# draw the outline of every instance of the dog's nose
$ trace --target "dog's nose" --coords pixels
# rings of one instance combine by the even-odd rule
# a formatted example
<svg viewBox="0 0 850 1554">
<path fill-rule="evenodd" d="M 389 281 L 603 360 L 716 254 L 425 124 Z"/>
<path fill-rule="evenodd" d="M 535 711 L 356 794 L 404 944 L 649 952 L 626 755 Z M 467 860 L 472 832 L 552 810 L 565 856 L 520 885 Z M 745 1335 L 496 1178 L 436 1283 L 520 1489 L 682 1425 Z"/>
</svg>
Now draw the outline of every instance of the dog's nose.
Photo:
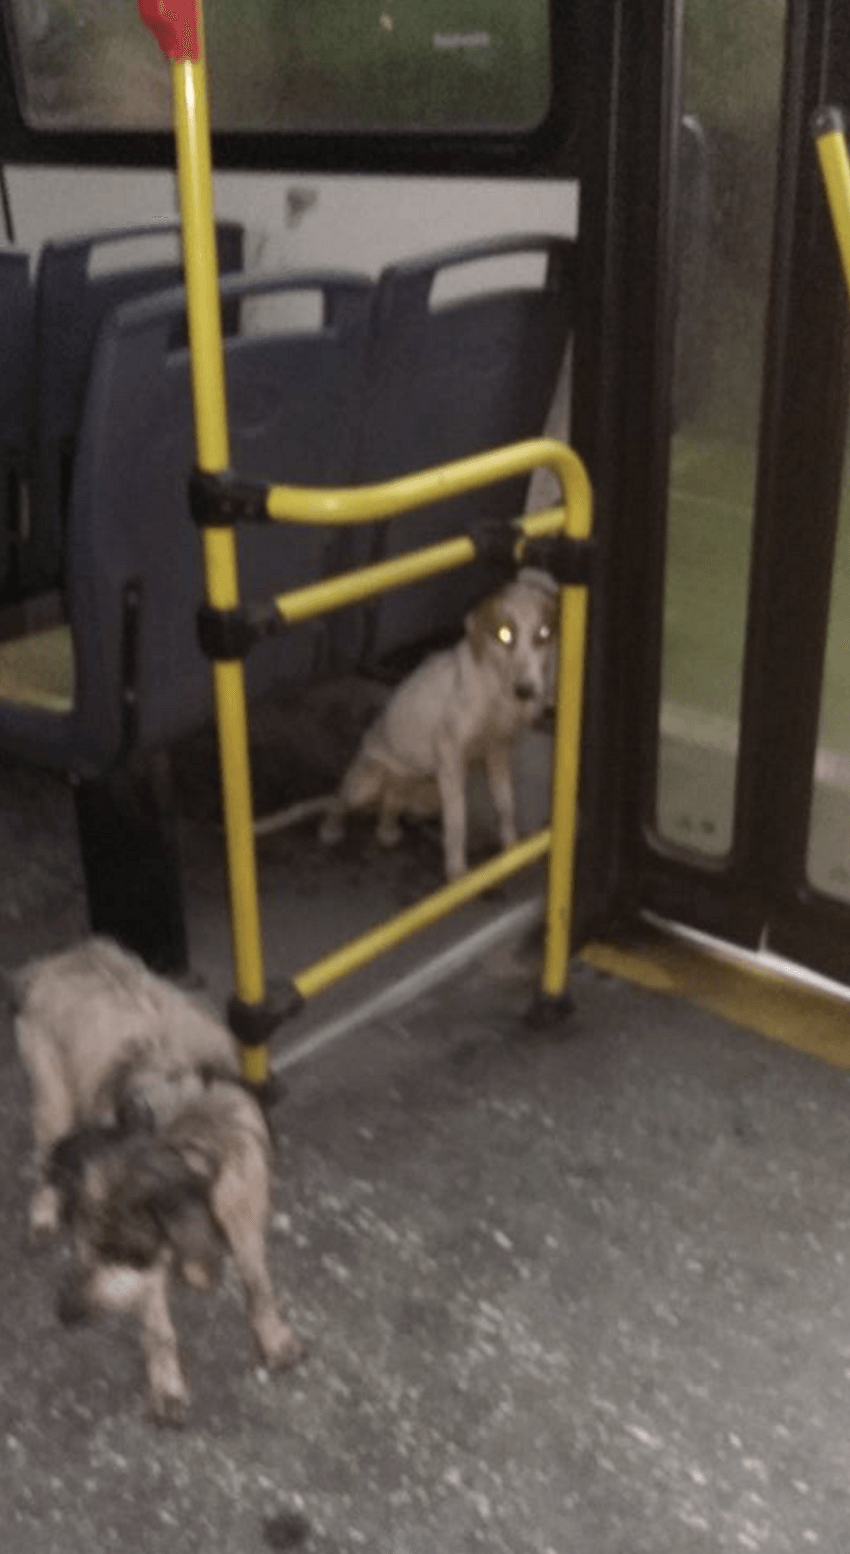
<svg viewBox="0 0 850 1554">
<path fill-rule="evenodd" d="M 521 681 L 516 683 L 514 688 L 516 697 L 522 701 L 530 701 L 537 695 L 535 686 L 531 683 L 526 681 Z"/>
</svg>

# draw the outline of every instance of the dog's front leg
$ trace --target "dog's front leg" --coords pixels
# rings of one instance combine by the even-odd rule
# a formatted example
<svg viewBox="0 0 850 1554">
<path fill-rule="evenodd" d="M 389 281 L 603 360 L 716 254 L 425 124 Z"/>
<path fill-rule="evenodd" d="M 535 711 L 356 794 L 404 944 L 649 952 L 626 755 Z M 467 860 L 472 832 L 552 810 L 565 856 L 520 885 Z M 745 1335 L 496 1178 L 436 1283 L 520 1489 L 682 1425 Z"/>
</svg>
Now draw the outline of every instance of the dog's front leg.
<svg viewBox="0 0 850 1554">
<path fill-rule="evenodd" d="M 151 1282 L 140 1311 L 150 1405 L 153 1418 L 158 1424 L 178 1426 L 183 1424 L 189 1401 L 189 1393 L 180 1364 L 176 1334 L 171 1317 L 167 1297 L 167 1272 L 163 1267 Z"/>
<path fill-rule="evenodd" d="M 510 744 L 503 742 L 488 745 L 485 756 L 485 763 L 488 783 L 497 819 L 500 844 L 504 851 L 516 844 L 517 838 L 515 803 L 515 793 Z"/>
<path fill-rule="evenodd" d="M 176 1334 L 168 1305 L 168 1263 L 162 1261 L 148 1269 L 139 1270 L 123 1265 L 108 1264 L 97 1266 L 82 1276 L 76 1296 L 77 1310 L 65 1318 L 93 1316 L 100 1312 L 133 1314 L 140 1321 L 151 1412 L 156 1422 L 165 1425 L 179 1425 L 183 1423 L 189 1399 L 188 1389 L 181 1370 Z"/>
<path fill-rule="evenodd" d="M 282 1370 L 296 1363 L 302 1357 L 303 1349 L 297 1333 L 279 1314 L 266 1261 L 265 1240 L 268 1200 L 264 1169 L 256 1163 L 249 1164 L 246 1157 L 240 1167 L 225 1167 L 213 1190 L 212 1200 L 213 1213 L 226 1237 L 243 1287 L 250 1324 L 264 1363 L 272 1370 Z"/>
<path fill-rule="evenodd" d="M 74 1127 L 73 1100 L 61 1060 L 53 1045 L 37 1027 L 33 1030 L 21 1019 L 19 1029 L 19 1040 L 26 1055 L 31 1078 L 33 1101 L 33 1122 L 37 1183 L 31 1198 L 29 1210 L 29 1239 L 35 1245 L 50 1240 L 59 1230 L 61 1205 L 59 1192 L 47 1179 L 52 1148 Z"/>
<path fill-rule="evenodd" d="M 442 812 L 443 842 L 446 878 L 450 883 L 457 880 L 467 871 L 466 845 L 466 824 L 465 761 L 457 739 L 449 732 L 438 736 L 436 749 L 437 761 L 436 775 Z"/>
</svg>

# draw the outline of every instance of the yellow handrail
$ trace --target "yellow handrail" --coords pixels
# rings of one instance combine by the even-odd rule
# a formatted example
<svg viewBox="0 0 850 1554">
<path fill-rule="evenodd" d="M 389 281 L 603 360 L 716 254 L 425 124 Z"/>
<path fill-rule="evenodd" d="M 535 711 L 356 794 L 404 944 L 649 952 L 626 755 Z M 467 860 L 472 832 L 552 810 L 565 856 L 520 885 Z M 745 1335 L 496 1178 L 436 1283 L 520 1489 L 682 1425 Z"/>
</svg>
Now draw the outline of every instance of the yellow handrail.
<svg viewBox="0 0 850 1554">
<path fill-rule="evenodd" d="M 291 980 L 296 992 L 305 999 L 316 995 L 418 932 L 436 922 L 458 907 L 500 884 L 515 873 L 546 856 L 551 846 L 551 832 L 547 828 L 523 840 L 454 882 L 439 889 L 382 924 L 344 945 L 296 974 Z"/>
<path fill-rule="evenodd" d="M 556 999 L 565 991 L 570 942 L 586 618 L 586 582 L 562 587 L 551 826 L 291 978 L 301 998 L 312 996 L 412 933 L 541 857 L 549 856 L 546 939 L 542 980 L 544 994 Z M 153 0 L 138 0 L 142 18 L 154 28 L 173 60 L 172 80 L 198 468 L 216 475 L 228 470 L 230 454 L 216 259 L 209 124 L 201 0 L 175 0 L 177 12 L 159 11 Z M 266 493 L 266 514 L 272 520 L 306 524 L 352 524 L 381 520 L 544 467 L 556 474 L 561 490 L 561 503 L 516 522 L 515 553 L 518 560 L 528 539 L 563 533 L 579 543 L 590 538 L 593 496 L 584 466 L 570 447 L 541 437 L 371 486 L 321 490 L 273 484 Z M 253 832 L 247 716 L 243 665 L 238 660 L 214 663 L 214 685 L 222 784 L 237 998 L 245 1011 L 264 1013 L 266 990 Z M 473 537 L 463 537 L 277 596 L 273 605 L 289 623 L 472 561 L 478 552 Z M 207 601 L 214 611 L 233 611 L 240 605 L 235 535 L 231 526 L 204 528 L 204 559 Z M 262 1037 L 243 1044 L 243 1073 L 250 1082 L 261 1085 L 268 1077 L 268 1053 Z"/>
<path fill-rule="evenodd" d="M 812 128 L 847 287 L 850 293 L 850 161 L 847 150 L 844 119 L 841 111 L 833 107 L 820 107 L 812 118 Z"/>
<path fill-rule="evenodd" d="M 291 624 L 364 600 L 373 596 L 458 567 L 473 561 L 478 553 L 475 543 L 470 537 L 462 535 L 388 560 L 367 565 L 355 572 L 333 577 L 289 591 L 274 600 L 281 617 Z M 516 560 L 521 560 L 524 540 L 557 534 L 564 529 L 563 507 L 556 507 L 528 516 L 517 523 Z"/>
<path fill-rule="evenodd" d="M 310 488 L 276 485 L 267 492 L 267 512 L 271 518 L 309 524 L 350 524 L 386 519 L 410 510 L 525 474 L 536 468 L 548 468 L 559 480 L 563 497 L 579 501 L 586 476 L 576 453 L 559 440 L 538 437 L 377 484 L 343 488 Z"/>
<path fill-rule="evenodd" d="M 200 57 L 172 63 L 172 78 L 179 195 L 182 225 L 197 462 L 200 469 L 217 474 L 228 467 L 230 457 L 216 258 L 207 84 L 203 53 L 203 16 L 198 4 Z M 266 988 L 252 824 L 251 780 L 244 670 L 239 660 L 212 665 L 227 854 L 231 932 L 236 988 L 239 999 L 247 1005 L 262 1005 Z M 202 536 L 207 600 L 216 609 L 230 609 L 239 603 L 239 586 L 235 536 L 232 528 L 207 528 Z M 260 1084 L 267 1079 L 267 1053 L 264 1045 L 242 1047 L 243 1074 L 250 1082 Z"/>
</svg>

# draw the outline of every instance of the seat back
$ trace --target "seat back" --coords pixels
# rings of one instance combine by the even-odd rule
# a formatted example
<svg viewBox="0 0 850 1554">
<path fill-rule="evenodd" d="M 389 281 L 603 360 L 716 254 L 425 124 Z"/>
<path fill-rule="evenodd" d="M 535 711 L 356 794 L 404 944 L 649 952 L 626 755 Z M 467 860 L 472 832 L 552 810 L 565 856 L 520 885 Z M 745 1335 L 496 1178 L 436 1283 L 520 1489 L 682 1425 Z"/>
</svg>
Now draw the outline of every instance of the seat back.
<svg viewBox="0 0 850 1554">
<path fill-rule="evenodd" d="M 361 467 L 362 480 L 386 479 L 542 433 L 554 392 L 572 321 L 574 294 L 573 243 L 553 236 L 523 236 L 489 241 L 392 266 L 381 275 L 378 288 Z M 470 603 L 496 584 L 499 573 L 483 562 L 384 596 L 372 609 L 369 652 L 377 660 L 404 646 L 457 630 Z M 524 480 L 474 493 L 374 528 L 374 558 L 392 556 L 470 529 L 479 519 L 509 520 L 522 513 L 528 482 Z"/>
<path fill-rule="evenodd" d="M 122 681 L 133 680 L 132 744 L 141 749 L 164 745 L 200 727 L 212 712 L 210 667 L 197 644 L 196 615 L 203 598 L 202 544 L 188 513 L 187 476 L 195 461 L 188 350 L 182 345 L 186 296 L 181 289 L 121 307 L 107 319 L 98 341 L 78 448 L 69 514 L 67 588 L 77 674 L 77 757 L 96 769 L 113 759 L 127 733 Z M 321 299 L 321 321 L 314 327 L 249 336 L 232 334 L 225 343 L 232 465 L 243 475 L 316 485 L 350 483 L 355 471 L 357 427 L 350 411 L 362 391 L 373 287 L 357 276 L 317 274 L 297 277 L 232 277 L 220 283 L 224 305 L 266 293 L 312 293 Z M 242 529 L 238 539 L 243 599 L 266 598 L 335 571 L 336 530 L 270 525 Z M 326 669 L 351 668 L 361 647 L 357 624 L 331 615 L 255 647 L 246 664 L 250 695 L 262 694 L 275 685 L 299 685 Z M 127 612 L 128 593 L 138 590 L 138 621 L 135 636 Z"/>
<path fill-rule="evenodd" d="M 248 476 L 294 484 L 336 486 L 388 478 L 541 433 L 567 343 L 572 309 L 572 245 L 564 239 L 524 237 L 493 242 L 393 267 L 375 287 L 363 277 L 334 274 L 223 277 L 219 288 L 230 331 L 224 339 L 233 468 Z M 77 440 L 66 537 L 65 588 L 73 656 L 62 633 L 8 666 L 9 695 L 0 673 L 0 749 L 89 776 L 103 771 L 128 750 L 162 747 L 202 726 L 212 711 L 210 669 L 197 644 L 196 617 L 203 595 L 202 545 L 189 516 L 187 481 L 195 453 L 184 291 L 178 288 L 124 304 L 108 313 L 98 333 Z M 459 628 L 466 607 L 500 577 L 496 568 L 475 565 L 299 626 L 254 648 L 247 661 L 249 695 L 302 685 L 321 673 L 343 673 Z M 243 599 L 262 599 L 375 558 L 398 553 L 470 528 L 482 517 L 504 523 L 522 511 L 528 481 L 520 480 L 385 523 L 347 528 L 267 525 L 244 527 L 237 535 Z M 443 298 L 434 284 L 479 259 L 487 263 L 462 294 Z M 479 283 L 491 261 L 529 262 L 538 270 L 491 286 Z M 268 323 L 256 333 L 241 330 L 242 311 Z M 46 679 L 40 647 L 60 655 Z M 32 697 L 27 690 L 34 662 L 42 693 Z M 306 324 L 296 304 L 311 303 Z"/>
<path fill-rule="evenodd" d="M 182 284 L 183 274 L 179 253 L 179 224 L 160 224 L 106 232 L 47 243 L 41 252 L 35 283 L 36 394 L 35 413 L 36 450 L 30 536 L 21 562 L 23 591 L 33 593 L 56 585 L 61 577 L 64 522 L 70 488 L 74 451 L 97 334 L 106 316 L 119 304 Z M 235 223 L 220 223 L 216 230 L 219 266 L 222 274 L 242 269 L 243 228 Z M 112 268 L 100 268 L 108 260 Z"/>
</svg>

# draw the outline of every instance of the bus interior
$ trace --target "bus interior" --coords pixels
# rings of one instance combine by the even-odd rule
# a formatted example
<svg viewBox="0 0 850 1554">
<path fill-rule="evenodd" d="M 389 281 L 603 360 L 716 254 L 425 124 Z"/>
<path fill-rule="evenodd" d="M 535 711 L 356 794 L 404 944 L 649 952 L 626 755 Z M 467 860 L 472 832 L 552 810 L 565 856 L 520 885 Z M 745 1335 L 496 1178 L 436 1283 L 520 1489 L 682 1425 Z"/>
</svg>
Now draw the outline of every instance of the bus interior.
<svg viewBox="0 0 850 1554">
<path fill-rule="evenodd" d="M 712 1554 L 721 1549 L 839 1553 L 850 1525 L 850 1248 L 844 1178 L 850 1015 L 850 491 L 846 478 L 850 303 L 810 125 L 819 107 L 850 105 L 850 16 L 836 0 L 206 0 L 201 56 L 209 72 L 220 310 L 234 460 L 245 477 L 319 489 L 374 485 L 529 439 L 561 439 L 582 460 L 594 492 L 568 984 L 555 1019 L 533 1019 L 544 943 L 545 870 L 541 860 L 280 1017 L 272 1041 L 275 1206 L 268 1235 L 273 1281 L 308 1345 L 305 1361 L 280 1379 L 244 1362 L 237 1287 L 174 1297 L 193 1388 L 185 1431 L 157 1432 L 144 1415 L 128 1324 L 63 1332 L 53 1310 L 67 1252 L 25 1247 L 30 1104 L 15 1048 L 13 998 L 2 996 L 3 1469 L 8 1554 L 305 1550 L 305 1554 Z M 210 665 L 197 644 L 204 564 L 187 494 L 195 447 L 170 67 L 132 0 L 0 0 L 0 968 L 6 973 L 94 932 L 114 937 L 161 974 L 202 989 L 224 1015 L 235 981 Z M 246 665 L 252 802 L 258 817 L 331 791 L 392 688 L 428 653 L 458 639 L 468 610 L 505 576 L 497 541 L 468 567 L 347 607 L 261 643 Z M 300 967 L 442 886 L 439 818 L 411 824 L 390 853 L 364 823 L 328 850 L 309 823 L 258 840 L 256 852 L 268 984 L 284 1002 Z M 490 533 L 557 500 L 544 469 L 381 524 L 239 534 L 244 589 L 298 588 L 462 534 Z M 551 717 L 526 733 L 515 752 L 520 832 L 548 825 L 555 739 Z M 497 846 L 486 790 L 474 773 L 468 801 L 474 862 Z"/>
</svg>

